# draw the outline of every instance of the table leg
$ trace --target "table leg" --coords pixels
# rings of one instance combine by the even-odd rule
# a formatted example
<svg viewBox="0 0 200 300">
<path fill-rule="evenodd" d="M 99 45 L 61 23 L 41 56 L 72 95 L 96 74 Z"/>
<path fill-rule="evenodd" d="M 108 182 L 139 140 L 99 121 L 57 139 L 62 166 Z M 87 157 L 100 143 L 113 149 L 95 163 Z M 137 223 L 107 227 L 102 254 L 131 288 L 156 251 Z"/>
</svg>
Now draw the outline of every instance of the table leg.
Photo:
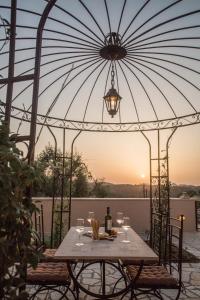
<svg viewBox="0 0 200 300">
<path fill-rule="evenodd" d="M 106 274 L 105 276 L 105 261 L 102 261 L 102 294 L 105 295 L 106 293 L 105 278 Z"/>
<path fill-rule="evenodd" d="M 121 295 L 121 299 L 123 299 L 128 292 L 132 291 L 132 297 L 136 298 L 135 297 L 134 290 L 134 284 L 136 280 L 137 280 L 142 270 L 143 266 L 143 261 L 139 266 L 139 267 L 137 275 L 134 281 L 134 282 L 130 282 L 124 286 L 126 287 L 124 289 L 123 287 L 120 291 L 111 293 L 110 294 L 106 294 L 106 264 L 111 265 L 123 275 L 123 273 L 118 265 L 111 262 L 109 261 L 101 260 L 99 261 L 88 262 L 83 263 L 82 268 L 81 266 L 81 271 L 78 272 L 78 277 L 73 271 L 72 266 L 72 262 L 68 261 L 67 262 L 67 263 L 69 274 L 73 281 L 75 290 L 76 292 L 76 300 L 79 300 L 79 296 L 80 290 L 96 299 L 111 299 L 117 297 Z M 101 277 L 101 281 L 102 285 L 100 294 L 95 293 L 85 288 L 78 280 L 79 275 L 89 266 L 90 266 L 97 263 L 101 264 L 100 265 Z"/>
</svg>

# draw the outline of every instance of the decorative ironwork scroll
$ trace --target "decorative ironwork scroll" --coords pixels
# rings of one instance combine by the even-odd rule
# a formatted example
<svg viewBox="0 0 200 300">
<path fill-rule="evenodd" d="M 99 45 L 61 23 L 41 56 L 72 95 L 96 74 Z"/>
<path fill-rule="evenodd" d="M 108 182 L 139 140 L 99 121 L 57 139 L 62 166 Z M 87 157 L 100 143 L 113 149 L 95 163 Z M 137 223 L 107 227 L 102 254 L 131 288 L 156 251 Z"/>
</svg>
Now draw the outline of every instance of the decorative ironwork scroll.
<svg viewBox="0 0 200 300">
<path fill-rule="evenodd" d="M 170 129 L 182 127 L 191 125 L 200 124 L 200 113 L 196 113 L 189 115 L 185 116 L 171 119 L 156 121 L 143 122 L 131 123 L 109 123 L 87 122 L 83 122 L 72 120 L 66 120 L 49 116 L 42 115 L 38 114 L 37 117 L 37 125 L 48 126 L 55 128 L 67 129 L 80 131 L 103 132 L 141 132 L 165 129 Z M 12 110 L 11 114 L 12 118 L 13 118 L 27 122 L 31 122 L 31 113 L 29 110 L 25 110 L 12 106 Z M 3 112 L 4 103 L 1 102 L 0 106 Z"/>
</svg>

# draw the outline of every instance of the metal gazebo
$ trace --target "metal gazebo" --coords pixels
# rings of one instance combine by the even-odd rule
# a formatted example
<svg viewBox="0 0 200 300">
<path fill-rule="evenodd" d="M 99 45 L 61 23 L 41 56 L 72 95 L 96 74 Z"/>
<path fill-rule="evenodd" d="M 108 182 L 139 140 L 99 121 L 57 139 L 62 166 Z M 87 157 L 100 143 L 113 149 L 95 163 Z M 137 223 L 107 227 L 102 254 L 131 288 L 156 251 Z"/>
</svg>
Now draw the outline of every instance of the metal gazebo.
<svg viewBox="0 0 200 300">
<path fill-rule="evenodd" d="M 30 164 L 34 162 L 35 147 L 44 129 L 48 130 L 53 138 L 57 147 L 57 132 L 62 132 L 63 160 L 65 155 L 66 137 L 68 132 L 75 131 L 75 136 L 71 145 L 71 154 L 69 158 L 72 164 L 74 142 L 82 132 L 141 132 L 149 146 L 151 227 L 153 223 L 153 212 L 161 212 L 169 215 L 170 202 L 169 191 L 169 167 L 168 158 L 169 143 L 175 131 L 180 127 L 192 125 L 200 123 L 200 87 L 199 83 L 200 65 L 200 44 L 199 29 L 200 1 L 168 0 L 164 1 L 148 0 L 100 0 L 86 1 L 80 0 L 44 0 L 34 1 L 0 0 L 0 62 L 1 114 L 5 116 L 5 120 L 12 130 L 18 134 L 16 141 L 27 144 L 27 159 Z M 61 189 L 60 202 L 61 200 L 61 230 L 63 215 L 67 214 L 70 227 L 71 205 L 71 190 L 69 195 L 68 210 L 64 212 L 63 203 L 63 189 Z M 164 143 L 161 147 L 161 137 L 165 136 Z M 64 163 L 62 177 L 66 176 Z M 149 136 L 149 132 L 153 133 L 154 139 Z"/>
</svg>

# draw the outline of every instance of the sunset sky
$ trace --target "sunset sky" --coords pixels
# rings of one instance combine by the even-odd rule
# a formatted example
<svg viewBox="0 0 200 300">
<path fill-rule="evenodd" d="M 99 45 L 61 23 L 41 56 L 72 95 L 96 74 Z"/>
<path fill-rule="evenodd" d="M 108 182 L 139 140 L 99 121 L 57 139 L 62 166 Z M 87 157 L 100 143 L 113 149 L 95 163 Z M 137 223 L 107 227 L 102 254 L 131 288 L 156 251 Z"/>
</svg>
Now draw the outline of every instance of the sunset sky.
<svg viewBox="0 0 200 300">
<path fill-rule="evenodd" d="M 96 178 L 104 178 L 106 182 L 119 183 L 139 184 L 144 182 L 148 184 L 149 180 L 149 150 L 148 145 L 141 133 L 94 133 L 86 132 L 81 134 L 75 143 L 74 149 L 81 154 L 89 169 Z M 197 125 L 180 128 L 176 131 L 171 141 L 169 151 L 169 161 L 170 181 L 179 184 L 185 184 L 200 185 L 200 140 L 199 136 L 200 130 L 200 124 Z M 37 148 L 37 152 L 41 151 L 48 140 L 53 146 L 53 139 L 44 131 L 38 144 Z M 70 151 L 70 142 L 75 133 L 67 133 L 67 137 L 69 137 L 67 150 Z M 60 149 L 61 147 L 61 137 L 58 133 L 58 141 L 60 141 Z"/>
</svg>

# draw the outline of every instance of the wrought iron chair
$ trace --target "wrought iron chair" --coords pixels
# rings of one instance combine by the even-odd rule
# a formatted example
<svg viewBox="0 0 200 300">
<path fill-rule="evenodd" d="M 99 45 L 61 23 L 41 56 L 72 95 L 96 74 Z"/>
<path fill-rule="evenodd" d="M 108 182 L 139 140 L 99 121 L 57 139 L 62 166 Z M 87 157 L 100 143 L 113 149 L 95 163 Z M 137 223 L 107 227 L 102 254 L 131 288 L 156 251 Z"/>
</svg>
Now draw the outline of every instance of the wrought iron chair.
<svg viewBox="0 0 200 300">
<path fill-rule="evenodd" d="M 37 250 L 41 252 L 41 256 L 40 261 L 35 269 L 31 267 L 27 267 L 26 278 L 26 285 L 30 286 L 35 288 L 30 288 L 31 293 L 30 300 L 37 299 L 41 298 L 37 295 L 54 293 L 54 299 L 69 299 L 66 293 L 70 292 L 72 297 L 73 296 L 75 300 L 77 297 L 73 288 L 70 287 L 71 283 L 71 279 L 69 274 L 66 261 L 55 257 L 56 249 L 47 249 L 44 240 L 44 230 L 43 213 L 43 209 L 42 204 L 38 215 L 35 215 L 35 231 L 33 231 L 33 243 L 37 249 Z"/>
<path fill-rule="evenodd" d="M 162 233 L 162 229 L 163 215 L 159 213 L 153 213 L 154 222 L 153 222 L 151 239 L 152 241 L 150 246 L 159 257 L 159 263 L 161 259 L 162 240 L 161 237 Z M 122 276 L 118 279 L 113 288 L 113 292 L 114 291 L 118 284 L 123 280 L 126 286 L 128 283 L 126 279 L 126 272 L 125 270 L 127 266 L 134 265 L 139 265 L 139 262 L 135 260 L 119 260 L 118 263 L 118 265 L 121 270 Z M 143 262 L 143 265 L 154 265 L 155 263 L 155 261 L 150 260 L 148 261 Z M 148 242 L 146 243 L 150 244 L 150 239 L 149 239 L 145 241 Z"/>
<path fill-rule="evenodd" d="M 41 204 L 39 208 L 38 206 L 38 212 L 36 212 L 34 216 L 35 238 L 35 246 L 42 249 L 42 255 L 40 261 L 43 262 L 66 262 L 66 260 L 59 258 L 55 257 L 55 254 L 57 249 L 55 248 L 49 248 L 46 246 L 44 234 L 44 220 L 43 209 L 43 205 Z"/>
<path fill-rule="evenodd" d="M 159 213 L 153 213 L 154 223 L 153 221 L 152 230 L 151 240 L 148 239 L 146 242 L 148 243 L 153 250 L 158 256 L 159 258 L 159 262 L 160 262 L 162 254 L 162 247 L 164 247 L 164 243 L 162 243 L 162 237 L 161 239 L 162 234 L 163 222 L 163 215 Z M 129 261 L 120 261 L 121 265 L 123 266 L 130 265 L 134 265 L 138 263 L 137 261 L 131 260 Z M 151 260 L 143 262 L 146 265 L 151 265 L 156 263 Z"/>
<path fill-rule="evenodd" d="M 139 278 L 135 281 L 134 288 L 131 292 L 131 299 L 136 298 L 141 294 L 151 294 L 155 296 L 160 299 L 164 299 L 163 298 L 161 293 L 163 289 L 176 289 L 177 291 L 176 300 L 179 298 L 182 287 L 182 253 L 183 231 L 183 216 L 178 219 L 170 218 L 167 227 L 167 233 L 166 256 L 164 260 L 160 260 L 160 263 L 157 265 L 144 265 Z M 131 264 L 126 266 L 126 273 L 129 281 L 135 280 L 135 277 L 138 272 L 138 265 Z"/>
<path fill-rule="evenodd" d="M 53 262 L 48 262 L 46 263 L 39 263 L 36 269 L 30 268 L 27 269 L 26 280 L 26 285 L 34 286 L 34 290 L 32 287 L 30 290 L 31 294 L 29 300 L 37 299 L 41 299 L 37 297 L 43 293 L 47 294 L 54 293 L 54 298 L 58 299 L 72 299 L 67 296 L 69 291 L 72 297 L 77 300 L 77 296 L 75 293 L 74 289 L 70 287 L 71 281 L 67 267 L 67 263 Z"/>
</svg>

